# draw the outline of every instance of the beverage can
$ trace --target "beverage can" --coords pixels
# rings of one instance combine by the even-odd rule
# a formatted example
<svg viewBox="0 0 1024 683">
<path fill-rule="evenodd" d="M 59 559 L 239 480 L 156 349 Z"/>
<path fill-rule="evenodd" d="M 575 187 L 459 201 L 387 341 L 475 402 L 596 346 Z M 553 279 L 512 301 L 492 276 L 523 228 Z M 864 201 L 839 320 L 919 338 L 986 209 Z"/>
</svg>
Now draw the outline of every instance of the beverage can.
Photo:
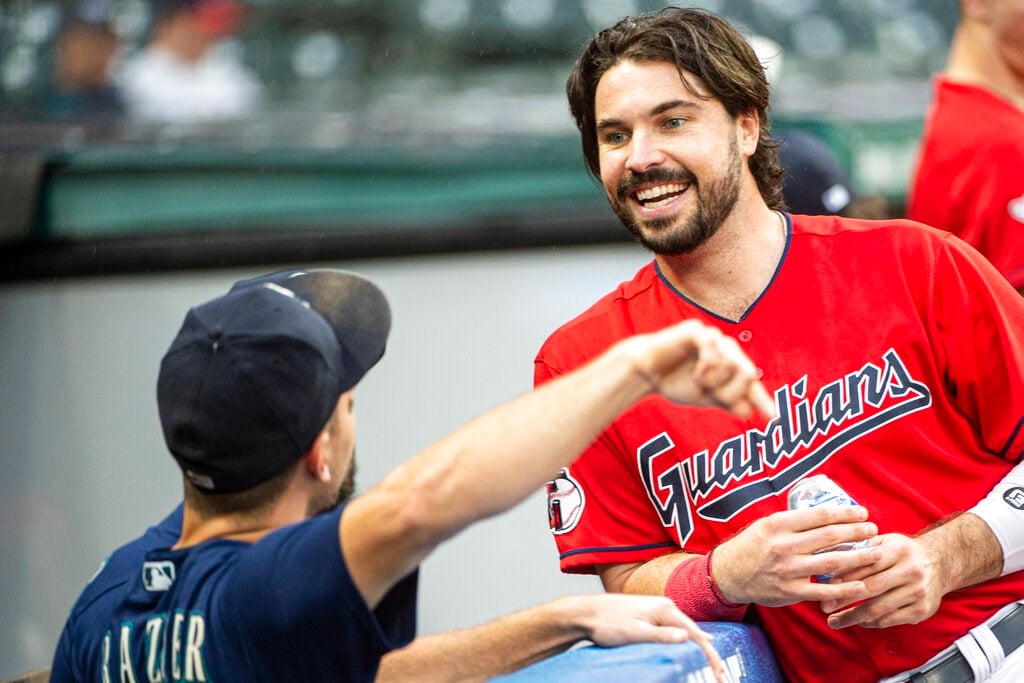
<svg viewBox="0 0 1024 683">
<path fill-rule="evenodd" d="M 856 501 L 836 483 L 824 474 L 816 474 L 804 478 L 797 482 L 790 491 L 788 497 L 788 507 L 792 510 L 807 509 L 825 505 L 859 505 Z M 867 546 L 869 542 L 865 541 L 841 543 L 816 551 L 815 554 L 823 552 L 852 550 Z M 826 583 L 832 578 L 833 574 L 822 574 L 814 576 L 819 583 Z"/>
</svg>

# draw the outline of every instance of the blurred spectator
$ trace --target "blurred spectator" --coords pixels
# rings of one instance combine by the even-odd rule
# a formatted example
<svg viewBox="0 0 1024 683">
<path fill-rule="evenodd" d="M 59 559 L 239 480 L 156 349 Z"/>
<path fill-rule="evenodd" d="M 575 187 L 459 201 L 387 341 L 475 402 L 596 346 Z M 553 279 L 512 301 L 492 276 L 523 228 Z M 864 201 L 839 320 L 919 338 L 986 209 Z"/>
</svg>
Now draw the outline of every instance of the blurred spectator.
<svg viewBox="0 0 1024 683">
<path fill-rule="evenodd" d="M 771 136 L 779 145 L 779 160 L 785 171 L 782 192 L 788 209 L 793 213 L 811 215 L 840 215 L 857 218 L 882 219 L 891 217 L 887 199 L 879 195 L 856 196 L 849 172 L 826 142 L 812 133 L 795 129 L 774 129 Z M 775 87 L 784 72 L 785 52 L 780 44 L 762 35 L 754 34 L 748 37 L 750 43 L 762 64 L 769 87 Z"/>
<path fill-rule="evenodd" d="M 910 188 L 907 216 L 959 235 L 989 259 L 1020 292 L 1024 293 L 1024 3 L 1019 0 L 960 0 L 960 18 L 954 33 L 945 70 L 934 80 L 934 99 L 926 118 L 921 147 Z"/>
<path fill-rule="evenodd" d="M 223 40 L 234 33 L 242 21 L 244 9 L 240 3 L 229 0 L 159 0 L 152 35 L 146 48 L 128 62 L 120 80 L 120 85 L 130 116 L 139 120 L 159 122 L 201 122 L 246 117 L 262 102 L 263 86 L 254 75 L 226 51 L 220 49 Z"/>
<path fill-rule="evenodd" d="M 879 195 L 857 195 L 854 191 L 850 176 L 846 168 L 828 145 L 821 138 L 802 130 L 774 130 L 772 136 L 779 144 L 779 160 L 785 170 L 782 192 L 787 206 L 794 214 L 825 215 L 833 214 L 857 218 L 882 219 L 891 217 L 887 200 Z"/>
<path fill-rule="evenodd" d="M 852 184 L 846 170 L 825 142 L 810 133 L 798 130 L 778 130 L 773 136 L 779 144 L 779 158 L 785 170 L 783 193 L 787 205 L 793 213 L 814 215 L 835 214 L 848 207 L 853 198 Z"/>
<path fill-rule="evenodd" d="M 44 105 L 44 113 L 48 118 L 63 119 L 96 119 L 120 114 L 123 108 L 121 100 L 112 82 L 113 67 L 120 49 L 120 42 L 118 37 L 107 23 L 100 21 L 75 20 L 70 21 L 63 29 L 56 40 L 53 83 Z"/>
</svg>

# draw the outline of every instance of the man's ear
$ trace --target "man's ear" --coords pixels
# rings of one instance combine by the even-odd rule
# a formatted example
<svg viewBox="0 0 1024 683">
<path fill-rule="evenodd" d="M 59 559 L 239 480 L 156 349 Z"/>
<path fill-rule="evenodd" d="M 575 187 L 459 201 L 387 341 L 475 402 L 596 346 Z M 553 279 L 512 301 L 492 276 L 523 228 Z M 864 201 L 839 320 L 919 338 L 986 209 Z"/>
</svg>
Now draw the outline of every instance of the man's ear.
<svg viewBox="0 0 1024 683">
<path fill-rule="evenodd" d="M 322 482 L 327 482 L 331 481 L 332 474 L 327 456 L 327 448 L 330 437 L 329 432 L 325 429 L 319 434 L 307 453 L 304 457 L 305 466 L 307 470 L 313 477 Z"/>
<path fill-rule="evenodd" d="M 738 143 L 741 154 L 748 158 L 755 153 L 759 139 L 760 133 L 760 120 L 755 109 L 748 112 L 740 113 L 737 117 L 737 122 L 739 134 L 738 139 Z"/>
</svg>

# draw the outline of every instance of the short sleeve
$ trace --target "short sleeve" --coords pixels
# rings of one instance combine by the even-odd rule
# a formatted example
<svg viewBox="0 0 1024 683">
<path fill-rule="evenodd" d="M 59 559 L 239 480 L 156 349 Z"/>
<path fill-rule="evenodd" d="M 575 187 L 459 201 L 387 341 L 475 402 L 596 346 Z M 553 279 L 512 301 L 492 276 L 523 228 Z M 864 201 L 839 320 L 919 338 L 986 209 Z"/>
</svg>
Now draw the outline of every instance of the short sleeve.
<svg viewBox="0 0 1024 683">
<path fill-rule="evenodd" d="M 260 659 L 267 680 L 284 680 L 301 670 L 305 680 L 338 680 L 338 672 L 343 672 L 341 680 L 364 681 L 373 679 L 381 656 L 408 643 L 414 636 L 417 574 L 413 572 L 390 590 L 376 610 L 370 610 L 352 581 L 340 550 L 338 532 L 340 509 L 268 534 L 240 559 L 219 603 L 219 625 L 243 650 L 248 642 L 257 651 L 271 648 L 280 671 L 268 671 Z"/>
<path fill-rule="evenodd" d="M 986 449 L 1012 462 L 1020 460 L 1024 451 L 1024 300 L 982 255 L 954 235 L 946 235 L 939 246 L 931 287 L 929 333 L 946 369 L 946 382 L 956 406 L 978 430 Z"/>
</svg>

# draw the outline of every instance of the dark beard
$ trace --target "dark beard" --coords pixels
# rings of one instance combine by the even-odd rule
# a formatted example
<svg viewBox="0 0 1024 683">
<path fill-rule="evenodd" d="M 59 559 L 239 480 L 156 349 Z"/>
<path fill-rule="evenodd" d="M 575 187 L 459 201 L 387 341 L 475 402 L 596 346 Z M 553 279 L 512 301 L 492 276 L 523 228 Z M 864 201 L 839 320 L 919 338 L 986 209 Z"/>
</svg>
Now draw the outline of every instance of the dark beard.
<svg viewBox="0 0 1024 683">
<path fill-rule="evenodd" d="M 613 209 L 625 226 L 639 243 L 652 252 L 659 255 L 674 256 L 692 252 L 711 238 L 730 214 L 738 200 L 742 162 L 737 145 L 734 140 L 729 149 L 729 171 L 726 177 L 713 181 L 708 181 L 702 189 L 695 176 L 685 169 L 673 170 L 661 168 L 638 174 L 632 174 L 619 183 L 614 200 L 610 202 Z M 684 224 L 671 229 L 678 219 L 674 215 L 639 223 L 626 207 L 631 193 L 643 184 L 689 182 L 689 190 L 699 193 L 696 214 Z"/>
<path fill-rule="evenodd" d="M 356 463 L 355 454 L 353 453 L 352 461 L 347 474 L 333 495 L 327 495 L 310 500 L 307 513 L 309 517 L 335 509 L 339 505 L 345 502 L 354 495 L 356 486 L 355 481 L 356 469 Z"/>
</svg>

